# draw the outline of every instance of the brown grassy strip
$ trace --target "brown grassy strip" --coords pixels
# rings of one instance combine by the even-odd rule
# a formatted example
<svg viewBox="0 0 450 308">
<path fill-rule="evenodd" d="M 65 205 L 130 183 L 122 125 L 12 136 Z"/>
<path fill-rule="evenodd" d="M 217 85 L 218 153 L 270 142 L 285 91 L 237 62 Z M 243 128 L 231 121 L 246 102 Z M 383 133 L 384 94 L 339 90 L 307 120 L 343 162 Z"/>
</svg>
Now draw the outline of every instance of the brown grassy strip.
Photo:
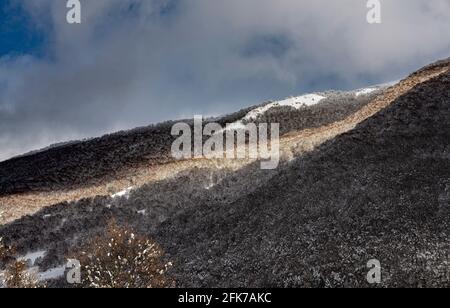
<svg viewBox="0 0 450 308">
<path fill-rule="evenodd" d="M 157 166 L 150 166 L 144 163 L 138 167 L 131 169 L 117 178 L 99 185 L 71 190 L 64 191 L 29 193 L 10 196 L 0 197 L 0 224 L 6 224 L 26 215 L 32 215 L 44 207 L 58 203 L 75 201 L 85 198 L 91 198 L 97 196 L 107 196 L 127 188 L 131 186 L 137 188 L 145 184 L 174 177 L 182 171 L 197 167 L 201 168 L 238 170 L 254 160 L 225 160 L 192 159 L 190 160 L 180 161 Z M 283 136 L 280 143 L 281 156 L 287 159 L 291 159 L 309 151 L 329 140 L 339 135 L 354 129 L 356 125 L 369 118 L 388 106 L 398 98 L 405 94 L 419 84 L 438 76 L 450 70 L 450 66 L 441 67 L 434 67 L 415 74 L 388 89 L 368 105 L 344 120 L 314 129 L 308 129 Z"/>
</svg>

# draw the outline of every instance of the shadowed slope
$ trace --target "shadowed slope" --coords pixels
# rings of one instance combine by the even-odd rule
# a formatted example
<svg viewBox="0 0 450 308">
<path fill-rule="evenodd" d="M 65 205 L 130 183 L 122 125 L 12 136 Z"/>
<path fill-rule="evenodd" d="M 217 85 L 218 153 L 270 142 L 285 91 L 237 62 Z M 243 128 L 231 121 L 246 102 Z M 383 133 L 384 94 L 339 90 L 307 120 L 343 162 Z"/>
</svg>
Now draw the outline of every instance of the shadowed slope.
<svg viewBox="0 0 450 308">
<path fill-rule="evenodd" d="M 236 162 L 232 165 L 217 161 L 195 160 L 180 162 L 174 175 L 173 164 L 155 174 L 153 180 L 122 198 L 103 197 L 107 190 L 93 190 L 79 197 L 87 197 L 79 202 L 62 203 L 26 212 L 30 214 L 0 227 L 0 235 L 8 242 L 16 245 L 20 253 L 47 250 L 46 256 L 39 265 L 45 270 L 62 264 L 66 255 L 84 241 L 102 231 L 104 224 L 112 217 L 154 237 L 166 250 L 170 259 L 176 261 L 174 269 L 179 286 L 366 286 L 366 262 L 373 258 L 380 259 L 383 267 L 383 286 L 447 286 L 450 280 L 448 271 L 450 178 L 449 153 L 450 94 L 448 62 L 412 75 L 345 120 L 320 127 L 291 134 L 282 139 L 281 146 L 284 152 L 293 151 L 294 161 L 284 161 L 278 170 L 264 171 L 251 162 Z"/>
<path fill-rule="evenodd" d="M 127 132 L 119 133 L 85 142 L 80 142 L 50 149 L 46 151 L 0 163 L 0 224 L 34 213 L 43 207 L 62 202 L 69 202 L 102 195 L 106 196 L 131 186 L 137 187 L 165 179 L 176 177 L 178 173 L 194 168 L 208 168 L 213 173 L 225 169 L 237 170 L 249 164 L 251 160 L 236 161 L 220 160 L 216 161 L 202 160 L 190 160 L 174 162 L 168 153 L 173 138 L 170 134 L 170 122 L 153 127 L 142 128 Z M 330 92 L 331 97 L 314 106 L 297 110 L 287 107 L 270 109 L 267 116 L 273 120 L 281 121 L 281 130 L 286 132 L 281 141 L 281 151 L 284 158 L 291 159 L 308 152 L 324 142 L 354 128 L 357 124 L 375 114 L 417 85 L 449 70 L 449 59 L 428 66 L 411 75 L 397 84 L 376 94 L 356 99 L 354 95 L 336 92 Z M 217 120 L 223 124 L 238 120 L 244 116 L 248 110 L 244 110 Z"/>
<path fill-rule="evenodd" d="M 227 207 L 210 203 L 191 210 L 165 224 L 162 228 L 158 239 L 178 261 L 177 278 L 186 286 L 366 286 L 366 261 L 375 258 L 381 261 L 383 268 L 383 286 L 450 286 L 450 273 L 448 267 L 450 248 L 450 73 L 446 73 L 416 87 L 398 99 L 393 104 L 362 123 L 355 129 L 328 142 L 305 157 L 298 160 L 256 191 Z"/>
</svg>

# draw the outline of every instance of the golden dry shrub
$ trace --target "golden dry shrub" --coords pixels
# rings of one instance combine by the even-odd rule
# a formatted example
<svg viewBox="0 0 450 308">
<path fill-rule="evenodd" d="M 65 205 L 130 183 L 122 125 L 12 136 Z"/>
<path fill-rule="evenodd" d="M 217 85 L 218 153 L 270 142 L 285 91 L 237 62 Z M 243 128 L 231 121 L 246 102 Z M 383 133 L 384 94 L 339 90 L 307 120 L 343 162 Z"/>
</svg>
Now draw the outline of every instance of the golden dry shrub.
<svg viewBox="0 0 450 308">
<path fill-rule="evenodd" d="M 45 285 L 40 283 L 36 272 L 29 268 L 26 262 L 16 260 L 16 252 L 14 248 L 9 246 L 5 245 L 2 238 L 0 238 L 0 286 L 7 288 L 32 288 L 45 287 Z"/>
<path fill-rule="evenodd" d="M 2 282 L 5 287 L 10 288 L 38 288 L 45 287 L 45 285 L 40 283 L 38 279 L 37 273 L 30 269 L 25 262 L 19 261 L 15 261 L 7 266 L 6 270 L 2 273 Z"/>
<path fill-rule="evenodd" d="M 93 239 L 81 250 L 81 254 L 77 259 L 81 263 L 82 286 L 93 288 L 157 288 L 174 287 L 174 281 L 167 277 L 167 271 L 173 265 L 169 262 L 163 262 L 163 250 L 153 241 L 145 236 L 135 234 L 130 227 L 119 226 L 113 219 L 106 227 L 104 234 Z"/>
</svg>

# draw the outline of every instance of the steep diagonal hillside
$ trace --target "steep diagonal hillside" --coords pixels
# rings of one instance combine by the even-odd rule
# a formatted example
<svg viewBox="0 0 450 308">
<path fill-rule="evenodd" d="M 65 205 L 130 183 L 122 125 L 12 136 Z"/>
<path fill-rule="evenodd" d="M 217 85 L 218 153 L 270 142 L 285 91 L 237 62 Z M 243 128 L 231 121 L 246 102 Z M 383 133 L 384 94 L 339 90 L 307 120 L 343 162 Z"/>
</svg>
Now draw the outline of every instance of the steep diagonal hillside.
<svg viewBox="0 0 450 308">
<path fill-rule="evenodd" d="M 0 163 L 0 196 L 10 195 L 33 192 L 50 192 L 89 187 L 113 180 L 122 179 L 128 177 L 131 169 L 148 168 L 175 162 L 170 154 L 171 146 L 175 139 L 171 134 L 171 128 L 177 122 L 167 122 L 160 124 L 117 133 L 85 141 L 73 142 L 53 147 L 8 160 Z M 281 132 L 286 133 L 312 127 L 317 127 L 344 119 L 370 102 L 376 94 L 356 96 L 352 93 L 329 93 L 330 98 L 317 106 L 304 107 L 297 110 L 288 109 L 283 112 L 285 116 L 281 124 Z M 244 117 L 254 107 L 242 110 L 233 114 L 215 119 L 205 119 L 205 125 L 213 120 L 223 126 L 227 123 L 232 123 Z M 193 120 L 179 120 L 189 124 L 192 128 Z"/>
<path fill-rule="evenodd" d="M 374 258 L 380 260 L 383 268 L 383 286 L 449 286 L 450 218 L 450 60 L 426 67 L 373 97 L 355 112 L 330 122 L 320 115 L 315 119 L 323 125 L 316 128 L 313 121 L 306 126 L 300 121 L 301 131 L 290 131 L 281 139 L 281 152 L 287 157 L 277 170 L 261 170 L 255 161 L 192 160 L 160 165 L 148 169 L 129 168 L 133 176 L 119 179 L 117 188 L 136 187 L 132 192 L 111 196 L 107 183 L 100 187 L 90 186 L 83 190 L 61 190 L 25 195 L 8 195 L 0 199 L 0 236 L 17 247 L 19 254 L 45 250 L 45 256 L 36 264 L 43 270 L 60 266 L 69 253 L 97 234 L 102 233 L 107 222 L 112 218 L 154 238 L 165 250 L 169 259 L 174 262 L 173 274 L 179 286 L 255 286 L 366 286 L 366 262 Z M 276 107 L 269 111 L 269 116 L 283 116 Z M 232 120 L 239 121 L 245 116 L 244 112 Z M 310 112 L 305 109 L 293 110 L 287 112 Z M 24 210 L 18 213 L 15 204 L 22 206 Z"/>
<path fill-rule="evenodd" d="M 29 215 L 46 206 L 63 202 L 69 202 L 97 196 L 106 196 L 132 186 L 137 188 L 147 184 L 175 177 L 181 172 L 194 168 L 209 169 L 212 173 L 219 172 L 223 169 L 239 170 L 253 161 L 228 161 L 190 160 L 174 162 L 169 153 L 173 138 L 170 134 L 171 123 L 165 123 L 160 125 L 123 132 L 84 142 L 77 142 L 53 148 L 0 163 L 0 223 L 10 222 L 25 215 Z M 280 121 L 283 135 L 281 140 L 282 156 L 291 159 L 310 151 L 324 142 L 352 129 L 358 124 L 384 108 L 418 84 L 449 70 L 450 60 L 444 60 L 422 69 L 390 88 L 376 87 L 369 91 L 320 93 L 322 100 L 311 104 L 308 100 L 319 95 L 308 95 L 267 104 L 241 111 L 231 115 L 214 120 L 222 124 L 253 121 Z M 305 101 L 309 106 L 302 105 Z"/>
<path fill-rule="evenodd" d="M 450 236 L 450 73 L 446 73 L 416 87 L 397 100 L 392 105 L 361 124 L 355 129 L 325 144 L 304 158 L 296 161 L 259 189 L 229 206 L 219 206 L 215 203 L 205 204 L 189 211 L 165 224 L 159 234 L 159 239 L 178 260 L 178 280 L 189 286 L 365 286 L 366 262 L 374 258 L 381 261 L 384 271 L 383 286 L 450 286 L 449 268 Z"/>
</svg>

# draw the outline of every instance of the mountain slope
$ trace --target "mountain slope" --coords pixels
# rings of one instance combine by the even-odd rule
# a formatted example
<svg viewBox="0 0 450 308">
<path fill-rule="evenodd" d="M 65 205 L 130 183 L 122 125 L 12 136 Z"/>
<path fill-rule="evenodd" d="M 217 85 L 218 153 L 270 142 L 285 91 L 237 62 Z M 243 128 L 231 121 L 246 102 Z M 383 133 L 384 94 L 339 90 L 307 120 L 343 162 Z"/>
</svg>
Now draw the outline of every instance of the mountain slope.
<svg viewBox="0 0 450 308">
<path fill-rule="evenodd" d="M 446 73 L 414 88 L 389 107 L 361 124 L 355 129 L 325 144 L 304 158 L 296 161 L 259 189 L 226 207 L 205 204 L 187 212 L 164 225 L 159 234 L 159 241 L 167 244 L 168 251 L 179 257 L 178 280 L 189 286 L 365 286 L 366 262 L 374 258 L 380 260 L 384 269 L 384 286 L 450 286 L 448 265 L 450 249 L 450 198 L 450 73 Z"/>
<path fill-rule="evenodd" d="M 170 134 L 171 122 L 110 135 L 82 142 L 75 142 L 23 157 L 19 157 L 0 163 L 0 223 L 10 222 L 22 216 L 31 214 L 46 206 L 63 202 L 75 201 L 100 195 L 107 196 L 132 186 L 136 188 L 146 184 L 176 176 L 180 172 L 194 168 L 207 168 L 215 172 L 225 169 L 237 170 L 252 162 L 247 160 L 230 162 L 229 160 L 213 161 L 200 160 L 174 161 L 170 156 L 170 146 L 174 139 Z M 359 123 L 387 106 L 416 85 L 442 73 L 449 69 L 449 59 L 424 68 L 398 83 L 388 88 L 378 87 L 378 90 L 367 95 L 361 95 L 356 92 L 341 92 L 331 91 L 320 94 L 325 99 L 310 106 L 303 107 L 295 102 L 301 102 L 304 96 L 285 100 L 293 103 L 294 109 L 281 103 L 268 103 L 217 119 L 211 119 L 223 124 L 244 121 L 257 110 L 265 109 L 269 105 L 273 106 L 252 120 L 257 123 L 262 121 L 281 122 L 281 136 L 282 156 L 291 159 L 311 150 L 322 143 L 353 128 Z"/>
<path fill-rule="evenodd" d="M 383 286 L 449 286 L 450 160 L 450 59 L 422 69 L 395 85 L 369 96 L 363 101 L 352 100 L 344 114 L 342 106 L 327 99 L 313 106 L 299 109 L 274 106 L 260 116 L 277 118 L 289 124 L 280 142 L 283 159 L 278 170 L 261 170 L 257 161 L 193 160 L 153 164 L 133 147 L 136 138 L 152 151 L 164 148 L 165 142 L 154 142 L 150 134 L 138 138 L 140 130 L 119 134 L 80 144 L 76 147 L 90 149 L 76 162 L 90 161 L 79 165 L 70 176 L 77 180 L 57 184 L 50 176 L 64 177 L 68 166 L 62 158 L 60 167 L 58 158 L 67 148 L 57 148 L 0 164 L 9 168 L 1 170 L 2 190 L 0 200 L 0 237 L 15 245 L 20 253 L 46 251 L 44 258 L 37 263 L 43 271 L 61 265 L 68 253 L 88 239 L 103 231 L 103 226 L 113 218 L 155 238 L 175 264 L 173 271 L 179 286 L 244 286 L 248 287 L 283 286 L 366 286 L 366 262 L 374 258 L 380 260 L 383 267 Z M 98 177 L 95 161 L 89 160 L 90 155 L 102 155 L 115 146 L 120 153 L 128 151 L 123 170 L 108 170 L 105 166 L 119 166 L 120 162 L 102 160 L 101 168 L 109 178 L 117 177 L 116 182 Z M 220 121 L 233 122 L 242 120 L 252 110 L 246 110 Z M 22 186 L 22 177 L 31 175 L 39 181 L 34 187 Z M 54 166 L 53 170 L 34 173 L 34 161 L 40 166 Z M 135 190 L 118 195 L 114 193 L 133 185 Z M 129 157 L 135 157 L 139 166 L 127 165 Z M 96 176 L 82 176 L 91 166 Z M 13 192 L 20 187 L 25 188 L 26 194 Z M 78 189 L 75 181 L 88 183 Z M 96 186 L 89 182 L 89 178 L 101 182 Z M 22 170 L 15 175 L 13 165 Z M 311 116 L 312 120 L 304 121 L 302 116 Z"/>
</svg>

